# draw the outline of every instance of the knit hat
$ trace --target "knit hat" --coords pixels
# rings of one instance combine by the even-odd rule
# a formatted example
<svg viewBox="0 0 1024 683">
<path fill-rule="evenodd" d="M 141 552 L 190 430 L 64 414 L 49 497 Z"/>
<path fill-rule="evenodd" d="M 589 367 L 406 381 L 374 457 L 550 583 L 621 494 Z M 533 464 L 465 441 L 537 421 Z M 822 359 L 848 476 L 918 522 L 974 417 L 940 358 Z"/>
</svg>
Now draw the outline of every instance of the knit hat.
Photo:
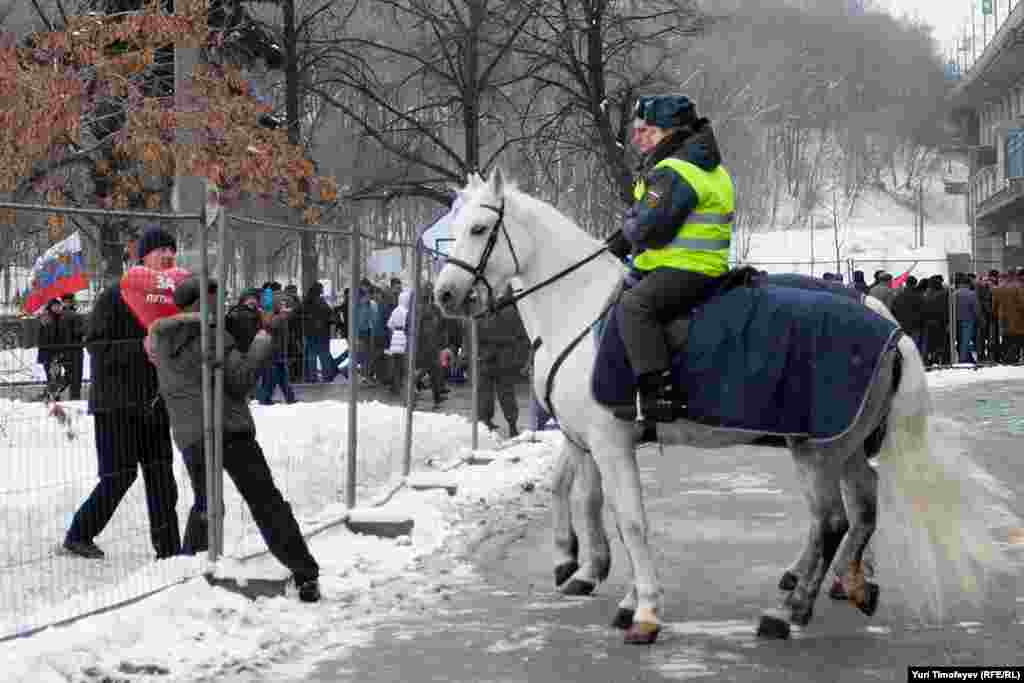
<svg viewBox="0 0 1024 683">
<path fill-rule="evenodd" d="M 642 120 L 647 124 L 666 129 L 693 125 L 698 121 L 694 105 L 690 99 L 683 95 L 667 95 L 663 96 L 642 96 L 636 100 L 634 117 Z"/>
<path fill-rule="evenodd" d="M 148 254 L 156 249 L 167 248 L 177 251 L 176 239 L 170 234 L 162 229 L 157 227 L 153 227 L 146 230 L 138 241 L 137 246 L 138 259 L 141 261 Z"/>
<path fill-rule="evenodd" d="M 174 290 L 173 299 L 176 306 L 182 310 L 186 309 L 194 305 L 199 300 L 200 286 L 200 279 L 196 276 L 192 276 L 180 283 Z M 217 281 L 211 277 L 208 281 L 208 291 L 210 294 L 217 292 Z"/>
</svg>

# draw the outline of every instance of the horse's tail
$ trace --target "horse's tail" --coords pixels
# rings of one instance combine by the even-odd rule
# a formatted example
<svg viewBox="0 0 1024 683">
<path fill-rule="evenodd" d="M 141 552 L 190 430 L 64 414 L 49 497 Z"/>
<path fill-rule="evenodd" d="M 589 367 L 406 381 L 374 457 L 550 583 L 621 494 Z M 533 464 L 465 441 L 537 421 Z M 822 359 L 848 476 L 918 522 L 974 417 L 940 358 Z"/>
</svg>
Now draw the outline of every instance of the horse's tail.
<svg viewBox="0 0 1024 683">
<path fill-rule="evenodd" d="M 987 582 L 994 574 L 1011 569 L 993 534 L 993 527 L 1012 523 L 1011 514 L 1003 507 L 1003 519 L 993 518 L 995 490 L 989 478 L 956 443 L 957 426 L 950 421 L 940 426 L 930 419 L 931 405 L 923 361 L 911 337 L 903 336 L 898 345 L 903 361 L 901 378 L 893 399 L 887 433 L 878 456 L 879 492 L 878 527 L 873 545 L 880 579 L 894 579 L 902 585 L 907 606 L 919 619 L 943 621 L 961 600 L 976 605 L 983 599 Z M 950 434 L 934 434 L 938 427 Z"/>
</svg>

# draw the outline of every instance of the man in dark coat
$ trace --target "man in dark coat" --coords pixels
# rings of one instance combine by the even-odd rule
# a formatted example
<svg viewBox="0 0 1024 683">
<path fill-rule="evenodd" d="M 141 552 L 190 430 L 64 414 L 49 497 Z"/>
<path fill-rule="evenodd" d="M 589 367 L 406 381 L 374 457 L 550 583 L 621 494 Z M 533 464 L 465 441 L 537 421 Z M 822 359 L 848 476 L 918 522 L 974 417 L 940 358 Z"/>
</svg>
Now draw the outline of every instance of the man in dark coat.
<svg viewBox="0 0 1024 683">
<path fill-rule="evenodd" d="M 158 559 L 174 556 L 180 552 L 180 532 L 175 508 L 178 495 L 173 469 L 173 453 L 167 412 L 159 395 L 156 371 L 147 357 L 143 344 L 146 333 L 125 302 L 117 283 L 100 293 L 90 314 L 86 342 L 91 358 L 91 386 L 87 408 L 94 417 L 96 447 L 100 481 L 76 513 L 64 539 L 63 548 L 71 554 L 94 559 L 102 558 L 105 553 L 92 540 L 103 531 L 121 501 L 134 482 L 141 467 L 144 480 L 152 544 Z M 158 228 L 145 231 L 137 246 L 138 257 L 144 265 L 154 270 L 165 270 L 175 267 L 176 244 L 173 236 Z"/>
<path fill-rule="evenodd" d="M 225 331 L 223 443 L 223 466 L 245 501 L 271 553 L 292 572 L 301 600 L 312 603 L 319 600 L 319 566 L 311 554 L 289 504 L 276 486 L 265 457 L 256 439 L 256 426 L 247 401 L 259 371 L 271 359 L 272 343 L 270 335 L 261 330 L 254 337 L 247 353 L 242 353 L 230 333 Z M 182 453 L 196 497 L 185 532 L 184 550 L 187 555 L 207 549 L 208 533 L 204 439 L 202 363 L 200 306 L 201 290 L 198 278 L 193 277 L 179 285 L 174 294 L 175 303 L 182 312 L 151 324 L 148 350 L 157 370 L 161 392 L 167 407 L 175 442 Z M 218 287 L 213 280 L 208 290 L 212 301 Z M 214 320 L 211 332 L 217 334 Z"/>
<path fill-rule="evenodd" d="M 330 352 L 330 329 L 334 316 L 333 311 L 323 298 L 323 285 L 317 281 L 308 289 L 301 305 L 301 317 L 304 339 L 304 378 L 306 382 L 315 383 L 321 380 L 328 382 L 333 381 L 337 373 L 337 369 Z M 320 376 L 317 375 L 317 364 L 318 360 L 320 365 Z"/>
<path fill-rule="evenodd" d="M 417 326 L 416 349 L 416 371 L 426 374 L 429 380 L 434 409 L 438 409 L 444 398 L 442 391 L 443 382 L 440 362 L 441 338 L 443 326 L 443 316 L 433 300 L 433 290 L 429 283 L 425 283 L 414 314 L 419 319 L 415 322 Z"/>
<path fill-rule="evenodd" d="M 69 342 L 68 335 L 69 330 L 64 321 L 62 301 L 55 298 L 49 301 L 40 316 L 40 325 L 38 337 L 37 363 L 42 366 L 46 377 L 46 396 L 52 400 L 56 400 L 67 384 L 68 376 L 66 357 Z"/>
<path fill-rule="evenodd" d="M 924 319 L 924 333 L 925 359 L 927 365 L 935 364 L 946 365 L 950 364 L 950 340 L 949 291 L 943 284 L 943 279 L 941 275 L 935 275 L 928 279 L 929 285 L 924 295 L 923 315 Z"/>
<path fill-rule="evenodd" d="M 495 315 L 483 318 L 478 323 L 478 412 L 479 419 L 492 431 L 497 429 L 493 422 L 496 397 L 508 425 L 509 438 L 518 436 L 518 418 L 519 412 L 515 392 L 516 383 L 522 379 L 522 372 L 529 358 L 530 344 L 518 312 L 514 305 L 504 308 Z M 511 288 L 505 295 L 511 295 Z"/>
<path fill-rule="evenodd" d="M 897 293 L 892 303 L 891 312 L 906 334 L 913 339 L 919 350 L 923 352 L 923 319 L 922 310 L 924 298 L 923 292 L 919 290 L 917 277 L 908 276 L 904 286 Z"/>
<path fill-rule="evenodd" d="M 287 352 L 290 336 L 290 328 L 296 324 L 293 320 L 295 312 L 290 306 L 291 298 L 279 295 L 272 302 L 271 312 L 263 314 L 263 329 L 267 330 L 271 336 L 271 362 L 262 368 L 256 393 L 256 398 L 261 405 L 273 405 L 273 395 L 276 388 L 280 386 L 286 403 L 293 405 L 297 400 L 289 379 L 289 372 L 287 360 Z"/>
<path fill-rule="evenodd" d="M 80 400 L 82 391 L 84 360 L 84 345 L 86 321 L 83 315 L 78 312 L 74 294 L 68 293 L 61 296 L 63 306 L 62 315 L 67 330 L 68 346 L 66 355 L 68 362 L 68 383 L 70 400 Z"/>
</svg>

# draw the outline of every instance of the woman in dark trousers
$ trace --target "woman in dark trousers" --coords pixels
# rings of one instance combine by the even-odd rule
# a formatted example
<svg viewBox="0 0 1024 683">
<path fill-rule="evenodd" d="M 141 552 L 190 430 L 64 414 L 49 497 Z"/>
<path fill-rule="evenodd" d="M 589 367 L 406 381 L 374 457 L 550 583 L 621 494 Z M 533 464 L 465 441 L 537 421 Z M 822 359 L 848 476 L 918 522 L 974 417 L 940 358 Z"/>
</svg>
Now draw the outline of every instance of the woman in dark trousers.
<svg viewBox="0 0 1024 683">
<path fill-rule="evenodd" d="M 242 353 L 229 333 L 225 332 L 223 446 L 223 466 L 245 501 L 271 553 L 291 571 L 302 602 L 316 602 L 320 597 L 318 581 L 319 567 L 310 552 L 289 504 L 275 484 L 266 459 L 256 438 L 256 429 L 247 398 L 254 386 L 260 369 L 270 361 L 272 350 L 271 336 L 261 329 L 254 337 L 246 355 Z M 148 350 L 157 369 L 161 393 L 166 402 L 175 441 L 182 453 L 193 487 L 195 499 L 186 530 L 183 551 L 189 555 L 207 549 L 208 531 L 202 390 L 202 365 L 200 303 L 200 286 L 197 278 L 191 278 L 175 289 L 174 300 L 182 313 L 156 321 L 151 325 Z M 210 295 L 216 294 L 216 282 L 210 281 Z"/>
<path fill-rule="evenodd" d="M 64 550 L 75 555 L 92 559 L 102 558 L 104 553 L 93 541 L 106 527 L 119 504 L 136 479 L 141 465 L 145 489 L 152 544 L 158 559 L 174 556 L 180 552 L 180 535 L 176 508 L 178 493 L 173 471 L 173 454 L 168 416 L 158 392 L 156 370 L 149 361 L 143 347 L 146 332 L 125 303 L 119 285 L 115 284 L 99 294 L 89 318 L 86 344 L 91 356 L 91 381 L 88 408 L 94 419 L 99 482 L 75 515 L 63 543 Z M 176 247 L 173 237 L 158 228 L 144 233 L 138 244 L 138 252 L 143 264 L 155 271 L 174 268 Z"/>
</svg>

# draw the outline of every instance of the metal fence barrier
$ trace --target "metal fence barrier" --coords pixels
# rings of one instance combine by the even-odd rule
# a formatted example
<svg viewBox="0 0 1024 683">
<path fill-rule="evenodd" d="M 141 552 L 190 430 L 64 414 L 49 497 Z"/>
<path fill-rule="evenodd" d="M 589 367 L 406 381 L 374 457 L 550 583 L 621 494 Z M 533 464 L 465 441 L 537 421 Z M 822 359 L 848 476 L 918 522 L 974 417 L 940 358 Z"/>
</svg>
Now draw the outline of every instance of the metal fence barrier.
<svg viewBox="0 0 1024 683">
<path fill-rule="evenodd" d="M 179 563 L 155 562 L 144 486 L 131 485 L 98 541 L 108 554 L 101 563 L 61 553 L 62 542 L 76 512 L 96 484 L 98 457 L 92 417 L 83 399 L 90 384 L 90 356 L 80 343 L 74 342 L 50 349 L 52 360 L 46 367 L 39 365 L 36 344 L 38 322 L 7 319 L 0 351 L 0 533 L 6 541 L 0 553 L 0 638 L 17 637 L 82 614 L 130 600 L 181 580 L 190 570 Z M 0 208 L 68 215 L 78 214 L 195 223 L 202 221 L 202 214 L 170 214 L 134 211 L 105 211 L 0 202 Z M 137 476 L 139 466 L 133 461 L 113 478 L 126 481 Z M 188 482 L 178 457 L 171 466 L 176 482 Z M 122 349 L 115 343 L 111 352 L 116 356 Z M 142 478 L 150 478 L 152 470 L 144 469 Z M 189 489 L 179 486 L 181 499 Z M 146 447 L 145 437 L 139 437 L 140 447 Z M 158 531 L 162 523 L 159 519 L 153 525 Z"/>
</svg>

